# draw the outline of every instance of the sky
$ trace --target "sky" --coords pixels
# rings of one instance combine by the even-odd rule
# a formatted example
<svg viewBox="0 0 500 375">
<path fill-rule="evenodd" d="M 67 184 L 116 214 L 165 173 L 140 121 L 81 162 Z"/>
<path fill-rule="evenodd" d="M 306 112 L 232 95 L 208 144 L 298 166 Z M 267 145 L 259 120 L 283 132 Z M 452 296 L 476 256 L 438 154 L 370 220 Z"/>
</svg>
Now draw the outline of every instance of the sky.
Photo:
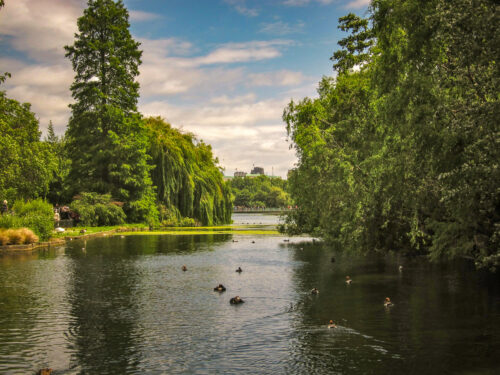
<svg viewBox="0 0 500 375">
<path fill-rule="evenodd" d="M 323 76 L 333 76 L 332 63 L 329 59 L 337 48 L 337 41 L 346 35 L 337 29 L 338 18 L 350 12 L 365 16 L 369 0 L 123 0 L 130 14 L 131 33 L 134 39 L 140 42 L 143 53 L 138 80 L 140 85 L 139 111 L 146 116 L 161 116 L 177 128 L 195 134 L 197 138 L 211 145 L 226 175 L 232 175 L 236 170 L 249 172 L 253 165 L 263 167 L 266 173 L 284 177 L 297 161 L 288 139 L 282 116 L 283 110 L 290 100 L 298 101 L 306 97 L 316 97 L 316 86 Z M 44 133 L 50 120 L 58 134 L 64 134 L 70 114 L 69 105 L 72 101 L 69 88 L 75 76 L 70 63 L 64 56 L 63 46 L 72 44 L 77 30 L 76 22 L 86 6 L 87 0 L 6 0 L 4 8 L 0 12 L 0 72 L 9 72 L 13 75 L 2 87 L 12 99 L 30 103 L 40 122 L 40 128 Z"/>
</svg>

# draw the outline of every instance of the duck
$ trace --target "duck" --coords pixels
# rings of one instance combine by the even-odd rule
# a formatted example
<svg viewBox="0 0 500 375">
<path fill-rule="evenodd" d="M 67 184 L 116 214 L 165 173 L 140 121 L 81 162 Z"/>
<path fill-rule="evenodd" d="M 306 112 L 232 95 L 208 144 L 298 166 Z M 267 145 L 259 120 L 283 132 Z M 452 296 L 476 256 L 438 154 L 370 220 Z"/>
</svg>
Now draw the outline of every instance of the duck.
<svg viewBox="0 0 500 375">
<path fill-rule="evenodd" d="M 214 288 L 214 291 L 222 292 L 226 291 L 226 288 L 222 285 L 224 284 L 220 284 Z"/>
<path fill-rule="evenodd" d="M 238 267 L 235 272 L 241 273 L 242 271 L 241 267 Z"/>
<path fill-rule="evenodd" d="M 285 242 L 289 242 L 291 240 L 287 239 L 282 240 Z"/>
<path fill-rule="evenodd" d="M 237 304 L 244 303 L 244 299 L 243 301 L 239 296 L 236 296 L 230 299 L 230 304 Z"/>
<path fill-rule="evenodd" d="M 254 242 L 256 241 L 251 241 L 252 244 L 256 243 Z"/>
<path fill-rule="evenodd" d="M 238 242 L 238 240 L 234 240 L 233 238 L 232 242 Z"/>
<path fill-rule="evenodd" d="M 351 280 L 350 276 L 346 276 L 346 281 L 345 281 L 347 285 L 350 285 L 352 282 L 352 278 Z"/>
<path fill-rule="evenodd" d="M 80 234 L 85 234 L 87 231 L 85 228 L 80 230 Z"/>
<path fill-rule="evenodd" d="M 315 294 L 315 295 L 319 294 L 319 290 L 316 288 L 314 288 L 311 290 L 311 294 Z"/>
<path fill-rule="evenodd" d="M 387 307 L 393 306 L 394 305 L 391 301 L 389 297 L 386 297 L 384 302 L 384 306 Z"/>
<path fill-rule="evenodd" d="M 331 263 L 335 263 L 336 261 L 335 257 L 333 255 L 331 258 Z"/>
<path fill-rule="evenodd" d="M 330 320 L 328 326 L 328 328 L 337 328 L 336 324 L 334 324 L 333 320 Z"/>
<path fill-rule="evenodd" d="M 185 271 L 183 272 L 187 271 L 187 268 L 184 264 L 182 267 L 182 271 Z"/>
</svg>

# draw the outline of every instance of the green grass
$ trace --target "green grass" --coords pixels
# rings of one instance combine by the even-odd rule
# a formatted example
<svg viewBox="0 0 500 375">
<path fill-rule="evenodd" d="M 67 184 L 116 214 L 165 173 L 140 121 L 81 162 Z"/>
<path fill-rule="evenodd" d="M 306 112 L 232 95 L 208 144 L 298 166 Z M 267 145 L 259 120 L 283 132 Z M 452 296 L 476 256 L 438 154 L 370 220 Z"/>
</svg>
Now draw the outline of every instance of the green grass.
<svg viewBox="0 0 500 375">
<path fill-rule="evenodd" d="M 66 228 L 65 232 L 61 233 L 56 233 L 54 232 L 51 238 L 55 238 L 74 237 L 79 236 L 82 229 L 86 229 L 86 234 L 92 234 L 116 230 L 123 228 L 145 228 L 149 227 L 145 224 L 125 224 L 121 225 L 113 226 L 91 227 L 80 227 Z"/>
<path fill-rule="evenodd" d="M 160 230 L 144 230 L 149 227 L 145 224 L 122 224 L 124 225 L 95 227 L 82 227 L 66 228 L 66 231 L 62 233 L 53 233 L 52 238 L 76 237 L 81 235 L 80 231 L 85 228 L 87 230 L 85 234 L 92 234 L 113 231 L 118 231 L 113 235 L 193 235 L 216 234 L 260 235 L 281 235 L 276 229 L 258 229 L 262 227 L 270 228 L 268 225 L 244 225 L 232 226 L 228 225 L 218 226 L 196 227 L 175 227 L 163 228 Z M 132 229 L 142 229 L 139 231 L 132 231 Z M 126 231 L 127 227 L 130 230 Z"/>
<path fill-rule="evenodd" d="M 209 230 L 203 230 L 206 228 L 198 227 L 192 230 L 180 230 L 178 227 L 174 230 L 148 231 L 128 232 L 118 232 L 113 235 L 195 235 L 218 234 L 227 234 L 250 235 L 281 235 L 277 230 L 216 230 L 211 229 Z"/>
</svg>

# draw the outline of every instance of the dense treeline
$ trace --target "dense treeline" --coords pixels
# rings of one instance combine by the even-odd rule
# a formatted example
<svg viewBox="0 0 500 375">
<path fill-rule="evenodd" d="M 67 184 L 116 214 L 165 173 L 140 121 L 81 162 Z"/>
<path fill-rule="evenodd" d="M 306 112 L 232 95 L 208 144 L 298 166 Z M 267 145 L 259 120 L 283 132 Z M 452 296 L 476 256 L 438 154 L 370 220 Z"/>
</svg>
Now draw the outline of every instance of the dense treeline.
<svg viewBox="0 0 500 375">
<path fill-rule="evenodd" d="M 231 194 L 209 145 L 195 139 L 194 135 L 181 133 L 159 118 L 143 118 L 138 111 L 139 85 L 137 81 L 142 52 L 129 31 L 129 14 L 121 0 L 89 0 L 83 16 L 78 19 L 78 30 L 73 45 L 65 47 L 67 57 L 72 63 L 76 78 L 70 88 L 75 102 L 70 104 L 71 114 L 66 133 L 63 137 L 57 137 L 50 123 L 45 141 L 40 140 L 39 124 L 29 105 L 7 98 L 5 92 L 0 92 L 0 194 L 0 198 L 8 200 L 44 198 L 55 204 L 70 204 L 84 225 L 109 225 L 121 223 L 125 220 L 134 223 L 208 225 L 230 222 L 232 209 Z M 0 83 L 4 82 L 10 75 L 6 73 L 0 76 Z"/>
<path fill-rule="evenodd" d="M 323 78 L 318 87 L 319 98 L 289 103 L 283 116 L 300 162 L 289 178 L 291 195 L 300 208 L 288 217 L 287 230 L 292 233 L 307 232 L 322 236 L 349 250 L 363 252 L 385 250 L 429 253 L 432 259 L 466 257 L 473 259 L 478 267 L 494 268 L 500 264 L 500 134 L 499 71 L 500 41 L 498 3 L 492 0 L 439 0 L 417 1 L 374 0 L 371 4 L 369 19 L 362 19 L 352 14 L 341 18 L 339 27 L 350 34 L 338 43 L 342 48 L 332 56 L 337 78 Z"/>
<path fill-rule="evenodd" d="M 158 117 L 146 119 L 146 127 L 148 134 L 148 154 L 154 167 L 152 174 L 153 183 L 157 190 L 157 198 L 160 205 L 160 213 L 163 220 L 172 221 L 183 217 L 194 218 L 205 225 L 221 224 L 230 222 L 232 210 L 230 187 L 224 182 L 222 173 L 213 157 L 211 146 L 206 144 L 202 141 L 197 142 L 193 134 L 180 132 L 162 119 Z"/>
<path fill-rule="evenodd" d="M 236 177 L 228 181 L 231 187 L 234 198 L 234 206 L 250 208 L 251 207 L 265 207 L 274 208 L 285 207 L 291 204 L 291 200 L 287 190 L 287 181 L 277 177 L 271 177 L 264 175 L 260 175 L 255 177 Z"/>
</svg>

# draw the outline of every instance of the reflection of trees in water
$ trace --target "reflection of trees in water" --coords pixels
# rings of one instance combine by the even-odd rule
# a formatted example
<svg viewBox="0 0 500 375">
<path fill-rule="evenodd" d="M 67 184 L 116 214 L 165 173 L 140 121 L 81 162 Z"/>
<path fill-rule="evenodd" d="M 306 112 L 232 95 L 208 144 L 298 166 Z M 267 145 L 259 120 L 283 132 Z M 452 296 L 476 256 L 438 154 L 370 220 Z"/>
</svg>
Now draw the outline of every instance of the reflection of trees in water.
<svg viewBox="0 0 500 375">
<path fill-rule="evenodd" d="M 495 356 L 491 353 L 500 351 L 500 305 L 494 302 L 500 294 L 498 277 L 475 272 L 472 265 L 461 262 L 442 264 L 431 264 L 424 258 L 400 258 L 387 256 L 358 256 L 334 251 L 326 246 L 322 248 L 312 244 L 290 244 L 292 260 L 303 262 L 300 266 L 293 269 L 294 284 L 298 293 L 303 293 L 294 313 L 296 318 L 297 342 L 290 350 L 301 368 L 312 368 L 344 373 L 356 372 L 367 373 L 412 371 L 416 373 L 442 373 L 481 368 L 488 369 L 497 368 Z M 332 319 L 350 331 L 340 333 L 325 329 L 328 319 Z M 382 302 L 387 295 L 396 303 L 392 309 L 384 308 Z M 316 286 L 321 293 L 317 296 L 310 296 L 309 291 Z M 345 285 L 345 275 L 350 275 L 353 280 L 352 285 Z M 403 272 L 398 272 L 399 264 L 404 264 Z M 331 262 L 331 256 L 335 256 L 335 263 Z"/>
<path fill-rule="evenodd" d="M 231 235 L 175 236 L 153 236 L 138 236 L 103 238 L 92 239 L 86 242 L 76 241 L 70 244 L 71 248 L 68 252 L 73 258 L 68 300 L 71 305 L 71 316 L 69 332 L 70 349 L 73 353 L 71 368 L 80 368 L 82 372 L 92 374 L 118 374 L 134 372 L 141 360 L 141 328 L 137 327 L 139 304 L 143 300 L 137 287 L 140 283 L 141 271 L 134 263 L 141 255 L 177 252 L 181 253 L 208 250 L 217 243 L 230 240 Z"/>
<path fill-rule="evenodd" d="M 88 240 L 84 252 L 79 241 L 73 244 L 69 252 L 73 258 L 70 285 L 68 289 L 68 299 L 71 304 L 69 330 L 70 351 L 74 353 L 71 359 L 71 368 L 80 368 L 83 373 L 96 374 L 123 374 L 135 370 L 139 360 L 139 348 L 141 340 L 136 325 L 138 308 L 135 288 L 138 282 L 139 273 L 135 266 L 133 250 L 128 249 L 126 243 L 115 238 Z"/>
<path fill-rule="evenodd" d="M 127 242 L 130 247 L 135 249 L 143 254 L 168 253 L 190 253 L 200 251 L 210 251 L 214 249 L 216 245 L 228 241 L 232 238 L 232 234 L 204 234 L 202 235 L 145 235 L 130 236 L 123 239 Z"/>
<path fill-rule="evenodd" d="M 51 249 L 41 251 L 0 254 L 0 373 L 31 373 L 35 368 L 50 365 L 50 360 L 59 349 L 57 345 L 63 334 L 60 326 L 52 317 L 62 313 L 61 303 L 64 299 L 64 288 L 65 273 L 62 262 L 58 264 L 58 274 L 54 273 L 53 262 L 37 262 L 38 259 L 54 259 L 59 249 Z"/>
</svg>

